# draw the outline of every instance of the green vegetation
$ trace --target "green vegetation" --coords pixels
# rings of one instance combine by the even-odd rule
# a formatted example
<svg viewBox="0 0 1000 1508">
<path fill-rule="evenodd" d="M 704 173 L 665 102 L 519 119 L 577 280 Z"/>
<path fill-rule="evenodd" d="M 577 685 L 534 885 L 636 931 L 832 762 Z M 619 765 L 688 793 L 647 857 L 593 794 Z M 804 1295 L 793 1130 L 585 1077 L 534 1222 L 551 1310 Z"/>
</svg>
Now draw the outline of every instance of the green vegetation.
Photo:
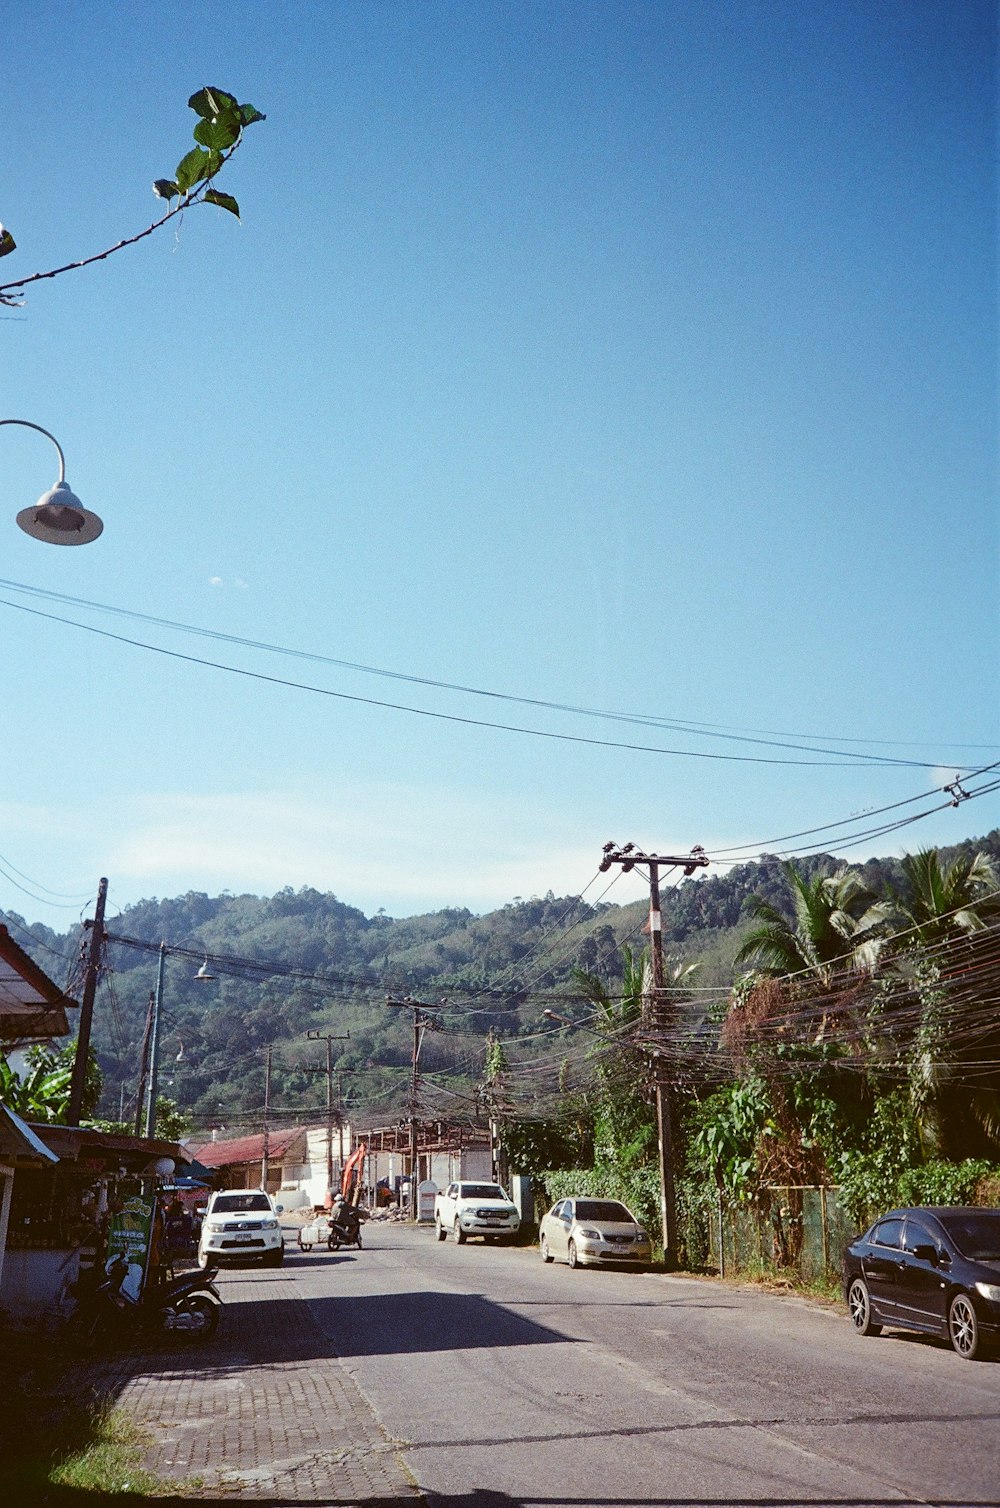
<svg viewBox="0 0 1000 1508">
<path fill-rule="evenodd" d="M 480 917 L 456 908 L 416 917 L 367 916 L 326 893 L 287 889 L 272 897 L 191 895 L 140 902 L 116 921 L 108 952 L 115 986 L 99 993 L 93 1038 L 105 1084 L 103 1114 L 132 1116 L 140 1048 L 160 937 L 168 941 L 160 1086 L 197 1135 L 215 1124 L 233 1134 L 260 1129 L 265 1043 L 273 1043 L 272 1124 L 323 1119 L 326 1089 L 320 1056 L 303 1039 L 310 1028 L 341 1035 L 334 1065 L 347 1116 L 354 1124 L 391 1124 L 407 1112 L 413 1047 L 409 1022 L 383 1005 L 387 993 L 441 1003 L 421 1048 L 421 1118 L 497 1122 L 510 1161 L 552 1196 L 570 1186 L 620 1196 L 657 1229 L 657 1147 L 648 1060 L 653 1042 L 670 1067 L 680 1214 L 688 1262 L 705 1263 L 720 1210 L 751 1210 L 771 1189 L 840 1188 L 840 1209 L 859 1225 L 879 1207 L 914 1199 L 997 1198 L 1000 1181 L 1000 1033 L 995 1004 L 1000 958 L 1000 831 L 957 848 L 849 867 L 823 855 L 790 867 L 769 856 L 720 876 L 688 880 L 670 893 L 664 910 L 666 990 L 651 1012 L 649 960 L 639 945 L 647 907 L 590 905 L 579 897 L 532 896 Z M 79 953 L 79 932 L 64 937 L 10 918 L 44 966 L 54 949 L 70 960 Z M 773 1246 L 778 1266 L 797 1253 L 801 1220 L 796 1193 L 784 1199 Z M 194 977 L 206 958 L 210 982 Z"/>
<path fill-rule="evenodd" d="M 5 1361 L 5 1392 L 3 1417 L 0 1421 L 0 1453 L 5 1502 L 21 1505 L 45 1503 L 100 1501 L 113 1497 L 122 1504 L 196 1489 L 196 1482 L 177 1484 L 158 1478 L 140 1466 L 147 1434 L 129 1413 L 82 1384 L 56 1343 L 6 1331 L 2 1336 Z"/>
<path fill-rule="evenodd" d="M 239 218 L 239 205 L 234 197 L 217 189 L 215 185 L 222 168 L 239 146 L 246 128 L 267 118 L 252 105 L 239 103 L 233 95 L 214 86 L 199 89 L 187 102 L 198 118 L 193 131 L 195 146 L 182 157 L 175 170 L 174 177 L 156 179 L 152 185 L 154 194 L 170 206 L 164 214 L 145 229 L 89 257 L 0 286 L 0 306 L 16 306 L 23 302 L 23 289 L 30 285 L 100 261 L 150 235 L 175 216 L 200 203 L 214 204 Z M 16 252 L 16 242 L 10 230 L 0 224 L 0 259 Z"/>
</svg>

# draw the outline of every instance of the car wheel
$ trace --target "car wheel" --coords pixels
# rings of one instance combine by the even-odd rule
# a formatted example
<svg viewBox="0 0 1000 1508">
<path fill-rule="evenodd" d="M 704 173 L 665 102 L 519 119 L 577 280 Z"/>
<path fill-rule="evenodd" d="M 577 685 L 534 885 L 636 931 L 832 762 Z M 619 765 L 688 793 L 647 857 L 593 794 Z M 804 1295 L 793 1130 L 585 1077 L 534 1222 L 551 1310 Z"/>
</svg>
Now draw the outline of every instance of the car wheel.
<svg viewBox="0 0 1000 1508">
<path fill-rule="evenodd" d="M 873 1321 L 869 1291 L 865 1282 L 861 1279 L 855 1279 L 850 1286 L 848 1296 L 848 1304 L 850 1317 L 856 1331 L 863 1336 L 878 1336 L 881 1332 L 883 1326 Z"/>
<path fill-rule="evenodd" d="M 217 1328 L 219 1321 L 219 1306 L 209 1298 L 195 1294 L 181 1301 L 177 1306 L 177 1314 L 189 1316 L 188 1325 L 175 1327 L 171 1332 L 183 1341 L 195 1343 L 205 1341 L 211 1338 Z"/>
<path fill-rule="evenodd" d="M 981 1353 L 980 1338 L 977 1316 L 971 1300 L 967 1294 L 961 1292 L 952 1300 L 949 1311 L 949 1336 L 955 1352 L 964 1359 L 973 1360 Z"/>
<path fill-rule="evenodd" d="M 575 1269 L 579 1265 L 576 1246 L 574 1241 L 570 1240 L 568 1244 L 567 1253 L 567 1259 L 568 1265 L 571 1269 Z"/>
<path fill-rule="evenodd" d="M 553 1263 L 553 1258 L 549 1249 L 546 1237 L 543 1235 L 540 1239 L 540 1254 L 544 1263 Z"/>
<path fill-rule="evenodd" d="M 446 1240 L 447 1233 L 441 1222 L 439 1217 L 435 1220 L 436 1237 L 439 1242 L 442 1242 Z"/>
<path fill-rule="evenodd" d="M 275 1251 L 267 1253 L 263 1259 L 263 1265 L 270 1267 L 277 1267 L 282 1264 L 284 1255 L 284 1247 L 279 1247 Z"/>
<path fill-rule="evenodd" d="M 465 1243 L 466 1239 L 466 1234 L 462 1229 L 458 1218 L 456 1217 L 453 1228 L 453 1233 L 456 1244 L 461 1245 Z"/>
<path fill-rule="evenodd" d="M 197 1258 L 197 1265 L 201 1270 L 205 1270 L 210 1264 L 210 1258 L 208 1253 L 206 1252 L 199 1251 Z"/>
</svg>

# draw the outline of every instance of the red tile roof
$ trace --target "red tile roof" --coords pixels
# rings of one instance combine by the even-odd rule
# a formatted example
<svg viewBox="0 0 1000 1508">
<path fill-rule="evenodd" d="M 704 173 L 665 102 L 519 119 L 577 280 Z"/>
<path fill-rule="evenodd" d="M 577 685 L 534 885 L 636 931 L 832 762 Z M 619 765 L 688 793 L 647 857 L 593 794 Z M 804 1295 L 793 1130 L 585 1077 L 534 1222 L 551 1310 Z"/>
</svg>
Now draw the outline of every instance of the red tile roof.
<svg viewBox="0 0 1000 1508">
<path fill-rule="evenodd" d="M 199 1145 L 189 1144 L 186 1149 L 187 1155 L 208 1168 L 218 1168 L 262 1161 L 264 1136 L 259 1134 L 225 1141 L 221 1140 L 209 1141 Z M 305 1136 L 304 1126 L 271 1131 L 268 1140 L 268 1154 L 270 1160 L 278 1160 L 285 1156 L 296 1140 Z"/>
</svg>

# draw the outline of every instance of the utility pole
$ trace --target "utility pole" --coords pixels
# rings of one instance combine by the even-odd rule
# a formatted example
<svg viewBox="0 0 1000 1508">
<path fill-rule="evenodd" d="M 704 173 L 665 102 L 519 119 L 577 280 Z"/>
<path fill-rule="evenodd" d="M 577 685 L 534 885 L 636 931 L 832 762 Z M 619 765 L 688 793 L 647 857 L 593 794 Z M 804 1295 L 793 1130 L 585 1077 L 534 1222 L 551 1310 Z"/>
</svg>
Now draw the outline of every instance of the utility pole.
<svg viewBox="0 0 1000 1508">
<path fill-rule="evenodd" d="M 412 1014 L 413 1040 L 410 1101 L 409 1105 L 410 1157 L 410 1220 L 417 1221 L 418 1132 L 416 1115 L 419 1080 L 418 1066 L 421 1047 L 425 1031 L 439 1029 L 436 1022 L 423 1012 L 436 1010 L 447 1003 L 443 1000 L 432 1004 L 417 1001 L 408 996 L 401 999 L 385 998 L 387 1007 L 409 1010 Z"/>
<path fill-rule="evenodd" d="M 67 1110 L 67 1125 L 79 1126 L 84 1098 L 94 1004 L 100 969 L 101 954 L 105 938 L 104 921 L 108 880 L 102 877 L 99 882 L 94 921 L 85 924 L 90 930 L 88 961 L 80 1013 L 77 1044 L 71 1080 L 69 1102 Z"/>
<path fill-rule="evenodd" d="M 261 1164 L 261 1180 L 260 1187 L 263 1192 L 267 1192 L 267 1184 L 269 1161 L 269 1119 L 272 1053 L 272 1044 L 268 1044 L 265 1049 L 265 1075 L 263 1117 L 263 1140 Z"/>
<path fill-rule="evenodd" d="M 145 1097 L 155 998 L 154 992 L 150 990 L 140 1058 L 140 1071 L 136 1103 L 134 1131 L 136 1138 L 142 1136 L 145 1110 Z"/>
<path fill-rule="evenodd" d="M 614 864 L 620 864 L 623 874 L 637 866 L 647 871 L 650 897 L 649 923 L 651 967 L 651 990 L 643 1007 L 644 1027 L 663 1025 L 664 981 L 659 881 L 661 865 L 667 868 L 682 867 L 686 876 L 691 876 L 697 868 L 707 867 L 709 861 L 702 848 L 696 845 L 688 856 L 649 854 L 639 851 L 633 842 L 620 847 L 613 842 L 605 843 L 599 869 L 606 872 Z M 678 1259 L 671 1082 L 663 1074 L 659 1061 L 662 1056 L 654 1044 L 652 1052 L 656 1104 L 661 1193 L 661 1223 L 665 1265 L 668 1270 L 676 1268 Z"/>
<path fill-rule="evenodd" d="M 157 978 L 153 1003 L 153 1011 L 150 1038 L 148 1075 L 146 1087 L 146 1099 L 144 1129 L 144 1135 L 148 1138 L 155 1136 L 156 1112 L 156 1104 L 158 1092 L 158 1074 L 166 947 L 166 943 L 161 941 L 158 958 Z"/>
<path fill-rule="evenodd" d="M 306 1037 L 310 1040 L 323 1040 L 326 1044 L 327 1107 L 326 1144 L 326 1177 L 327 1197 L 332 1198 L 333 1186 L 333 1135 L 334 1113 L 332 1045 L 333 1041 L 349 1040 L 350 1034 L 324 1034 L 315 1030 L 307 1030 Z M 340 1164 L 343 1169 L 343 1135 L 341 1118 L 340 1146 L 341 1150 Z"/>
</svg>

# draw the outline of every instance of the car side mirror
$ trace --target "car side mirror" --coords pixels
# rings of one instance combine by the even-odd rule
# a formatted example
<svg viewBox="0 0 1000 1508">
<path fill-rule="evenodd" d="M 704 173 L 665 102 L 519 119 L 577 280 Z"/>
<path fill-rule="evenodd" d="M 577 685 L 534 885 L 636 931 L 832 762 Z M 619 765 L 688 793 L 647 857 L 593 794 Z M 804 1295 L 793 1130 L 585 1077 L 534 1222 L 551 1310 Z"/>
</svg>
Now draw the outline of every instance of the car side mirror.
<svg viewBox="0 0 1000 1508">
<path fill-rule="evenodd" d="M 930 1243 L 917 1243 L 913 1249 L 913 1255 L 919 1259 L 935 1264 L 938 1262 L 938 1252 L 936 1247 Z"/>
<path fill-rule="evenodd" d="M 279 1214 L 283 1213 L 285 1207 L 281 1204 L 277 1204 L 275 1207 L 276 1213 Z"/>
</svg>

